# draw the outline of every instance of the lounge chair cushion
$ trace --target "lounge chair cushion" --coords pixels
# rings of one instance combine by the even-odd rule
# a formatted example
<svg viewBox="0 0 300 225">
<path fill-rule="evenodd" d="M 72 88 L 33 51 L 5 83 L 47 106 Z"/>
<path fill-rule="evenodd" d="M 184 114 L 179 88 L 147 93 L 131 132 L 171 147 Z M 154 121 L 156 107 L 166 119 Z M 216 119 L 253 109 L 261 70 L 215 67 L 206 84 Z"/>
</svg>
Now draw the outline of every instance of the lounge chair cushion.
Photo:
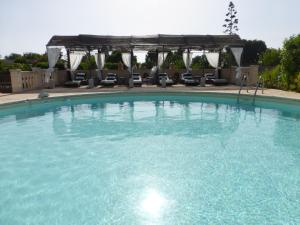
<svg viewBox="0 0 300 225">
<path fill-rule="evenodd" d="M 220 85 L 227 85 L 228 83 L 229 82 L 225 79 L 211 79 L 212 83 L 217 86 Z"/>
<path fill-rule="evenodd" d="M 81 81 L 79 80 L 72 80 L 74 81 L 69 81 L 65 82 L 65 86 L 70 87 L 80 87 L 81 83 Z"/>
</svg>

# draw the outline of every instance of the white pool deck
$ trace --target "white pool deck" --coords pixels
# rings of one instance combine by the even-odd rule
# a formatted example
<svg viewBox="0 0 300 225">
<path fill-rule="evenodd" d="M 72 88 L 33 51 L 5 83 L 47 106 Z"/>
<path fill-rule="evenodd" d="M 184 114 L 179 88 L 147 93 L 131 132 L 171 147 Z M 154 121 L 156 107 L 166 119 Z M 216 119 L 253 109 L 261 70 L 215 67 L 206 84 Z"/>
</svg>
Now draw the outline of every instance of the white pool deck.
<svg viewBox="0 0 300 225">
<path fill-rule="evenodd" d="M 171 87 L 163 88 L 150 85 L 140 87 L 135 87 L 131 89 L 125 86 L 106 87 L 106 88 L 101 87 L 89 88 L 85 86 L 78 88 L 64 88 L 60 87 L 52 89 L 45 89 L 43 90 L 49 93 L 49 98 L 80 95 L 91 94 L 111 93 L 122 92 L 136 93 L 151 92 L 177 92 L 206 93 L 217 93 L 238 94 L 239 86 L 230 85 L 226 86 L 209 86 L 203 87 L 197 86 L 195 87 L 191 86 L 175 85 Z M 0 93 L 0 105 L 13 103 L 20 102 L 28 100 L 34 100 L 38 99 L 38 95 L 42 90 L 35 90 L 33 91 L 29 91 L 22 93 L 17 93 L 13 94 L 7 93 Z M 291 99 L 300 100 L 300 93 L 279 90 L 273 89 L 265 89 L 263 95 L 261 90 L 258 90 L 257 95 L 260 95 L 268 97 L 277 97 Z M 251 88 L 248 93 L 245 87 L 241 93 L 244 95 L 254 95 L 254 88 Z"/>
</svg>

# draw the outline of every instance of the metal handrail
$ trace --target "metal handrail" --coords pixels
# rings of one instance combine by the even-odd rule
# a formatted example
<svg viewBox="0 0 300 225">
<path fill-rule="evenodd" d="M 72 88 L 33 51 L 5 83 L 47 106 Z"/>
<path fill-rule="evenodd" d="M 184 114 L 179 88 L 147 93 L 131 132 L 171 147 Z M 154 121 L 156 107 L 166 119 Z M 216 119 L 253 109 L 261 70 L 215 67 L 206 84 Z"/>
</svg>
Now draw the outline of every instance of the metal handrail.
<svg viewBox="0 0 300 225">
<path fill-rule="evenodd" d="M 261 85 L 262 87 L 262 95 L 264 92 L 264 81 L 262 76 L 260 74 L 258 81 L 257 79 L 257 83 L 255 91 L 253 98 L 253 103 L 255 103 L 255 100 L 259 86 Z"/>
<path fill-rule="evenodd" d="M 240 82 L 240 86 L 237 99 L 239 103 L 239 98 L 243 87 L 244 85 L 244 83 L 247 79 L 247 75 L 242 75 L 241 78 Z M 248 88 L 247 91 L 248 93 Z"/>
</svg>

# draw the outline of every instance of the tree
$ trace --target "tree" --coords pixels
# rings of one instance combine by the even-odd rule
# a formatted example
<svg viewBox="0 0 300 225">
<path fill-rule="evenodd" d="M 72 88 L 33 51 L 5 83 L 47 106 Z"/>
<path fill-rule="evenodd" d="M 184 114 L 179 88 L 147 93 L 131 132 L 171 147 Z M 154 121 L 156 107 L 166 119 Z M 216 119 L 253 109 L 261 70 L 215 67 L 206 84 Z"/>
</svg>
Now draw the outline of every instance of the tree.
<svg viewBox="0 0 300 225">
<path fill-rule="evenodd" d="M 79 66 L 78 67 L 79 70 L 92 70 L 97 68 L 96 64 L 95 59 L 94 57 L 90 57 L 86 55 L 82 58 L 82 60 Z"/>
<path fill-rule="evenodd" d="M 210 66 L 205 56 L 203 55 L 199 56 L 197 56 L 193 58 L 192 63 L 192 69 L 198 69 L 209 68 Z"/>
<path fill-rule="evenodd" d="M 225 29 L 224 33 L 231 35 L 232 35 L 239 30 L 237 24 L 238 26 L 237 12 L 235 8 L 235 7 L 234 3 L 230 1 L 228 9 L 228 13 L 226 14 L 225 23 L 223 26 Z"/>
<path fill-rule="evenodd" d="M 157 61 L 157 53 L 152 51 L 149 51 L 146 56 L 145 59 L 145 63 L 143 65 L 148 69 L 150 69 L 156 65 Z"/>
<path fill-rule="evenodd" d="M 9 54 L 11 55 L 5 56 L 6 61 L 7 60 L 13 60 L 13 61 L 17 58 L 22 57 L 22 55 L 21 54 L 13 53 Z"/>
<path fill-rule="evenodd" d="M 185 68 L 182 55 L 183 51 L 181 50 L 179 50 L 174 52 L 169 52 L 166 58 L 165 59 L 164 64 L 161 66 L 164 68 L 169 68 L 171 64 L 176 69 L 181 69 Z M 157 64 L 157 53 L 155 52 L 148 52 L 146 56 L 145 66 L 150 69 L 151 68 Z"/>
<path fill-rule="evenodd" d="M 227 47 L 225 52 L 221 52 L 221 55 L 220 56 L 222 61 L 221 62 L 221 66 L 224 68 L 230 68 L 232 66 L 237 66 L 237 64 L 232 52 L 229 47 Z"/>
<path fill-rule="evenodd" d="M 285 40 L 284 45 L 282 51 L 282 57 L 281 61 L 283 73 L 287 75 L 289 77 L 293 77 L 299 73 L 300 71 L 300 33 L 299 35 L 290 37 L 289 39 Z"/>
<path fill-rule="evenodd" d="M 172 66 L 173 64 L 173 68 L 176 69 L 184 69 L 185 67 L 182 54 L 183 54 L 183 52 L 182 50 L 178 50 L 174 52 L 169 52 L 168 56 L 167 56 L 163 65 L 164 68 L 169 68 L 171 64 Z"/>
<path fill-rule="evenodd" d="M 118 63 L 123 63 L 122 60 L 122 52 L 120 51 L 114 51 L 111 53 L 112 54 L 108 56 L 106 60 L 106 64 L 105 66 L 109 69 L 117 69 L 118 67 Z M 133 67 L 135 65 L 137 65 L 137 57 L 135 56 L 133 56 L 132 63 Z"/>
<path fill-rule="evenodd" d="M 243 40 L 244 44 L 244 49 L 242 57 L 242 65 L 246 66 L 251 65 L 258 64 L 261 56 L 267 49 L 267 47 L 264 41 L 260 40 Z"/>
<path fill-rule="evenodd" d="M 112 54 L 108 56 L 106 62 L 109 63 L 116 63 L 116 64 L 120 62 L 122 62 L 122 55 L 120 51 L 114 51 L 111 53 Z"/>
<path fill-rule="evenodd" d="M 276 66 L 280 64 L 281 58 L 281 50 L 279 49 L 275 49 L 272 48 L 268 49 L 261 55 L 260 60 L 261 61 L 263 66 Z"/>
</svg>

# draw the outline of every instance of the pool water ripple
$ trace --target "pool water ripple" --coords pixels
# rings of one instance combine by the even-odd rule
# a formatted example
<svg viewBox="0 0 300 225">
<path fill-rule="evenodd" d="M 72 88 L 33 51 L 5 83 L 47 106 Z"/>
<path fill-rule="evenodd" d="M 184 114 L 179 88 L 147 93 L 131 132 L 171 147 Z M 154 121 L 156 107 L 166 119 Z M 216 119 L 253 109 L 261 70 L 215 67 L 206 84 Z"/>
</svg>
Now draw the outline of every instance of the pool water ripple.
<svg viewBox="0 0 300 225">
<path fill-rule="evenodd" d="M 69 224 L 121 224 L 125 225 L 144 224 L 258 224 L 300 224 L 300 108 L 275 103 L 274 108 L 269 107 L 270 103 L 258 102 L 258 106 L 238 105 L 232 101 L 210 97 L 206 98 L 199 96 L 159 96 L 115 96 L 74 99 L 44 103 L 35 103 L 18 107 L 14 107 L 0 111 L 0 224 L 10 225 Z"/>
</svg>

